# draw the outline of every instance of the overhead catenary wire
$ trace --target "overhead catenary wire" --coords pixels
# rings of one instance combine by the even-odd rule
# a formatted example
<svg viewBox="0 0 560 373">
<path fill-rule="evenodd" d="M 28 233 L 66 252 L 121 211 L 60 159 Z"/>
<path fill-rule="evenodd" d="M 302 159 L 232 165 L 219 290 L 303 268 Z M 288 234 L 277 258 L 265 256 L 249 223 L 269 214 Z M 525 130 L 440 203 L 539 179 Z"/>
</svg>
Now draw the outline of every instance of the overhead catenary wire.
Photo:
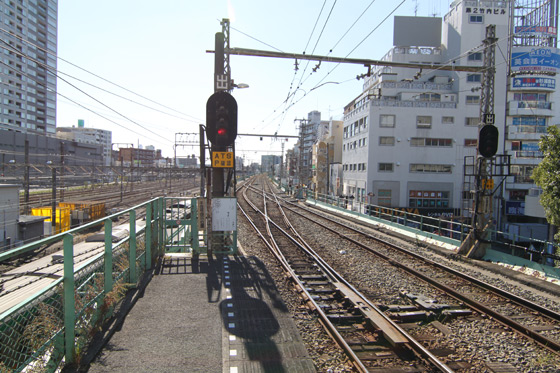
<svg viewBox="0 0 560 373">
<path fill-rule="evenodd" d="M 335 0 L 333 3 L 328 15 L 324 23 L 320 33 L 310 54 L 314 54 L 318 44 L 329 21 L 335 6 L 337 2 L 337 0 Z M 308 67 L 309 67 L 310 61 L 308 60 L 304 69 L 300 77 L 300 79 L 296 87 L 296 91 L 301 87 L 302 81 L 304 77 Z M 291 100 L 293 101 L 293 95 Z M 306 48 L 307 50 L 307 45 Z"/>
<path fill-rule="evenodd" d="M 484 47 L 482 43 L 481 45 L 474 47 L 458 56 L 455 57 L 442 64 L 437 68 L 426 71 L 424 74 L 426 74 L 434 72 L 450 66 L 456 61 Z M 337 63 L 337 65 L 327 73 L 327 75 L 312 88 L 307 92 L 309 92 L 323 85 L 323 82 L 328 76 L 340 63 Z M 346 57 L 351 53 L 362 43 L 366 40 L 379 25 L 371 32 L 357 45 Z M 384 22 L 390 15 L 396 11 L 399 6 L 403 4 L 405 0 L 395 8 L 382 22 Z M 504 55 L 504 61 L 497 65 L 498 66 L 508 62 Z M 511 38 L 515 37 L 515 35 L 509 35 L 506 41 L 507 41 Z M 494 44 L 496 44 L 504 40 L 504 39 L 494 41 Z M 487 69 L 481 69 L 480 72 L 484 72 Z M 466 77 L 461 77 L 461 79 L 466 79 Z M 294 103 L 294 104 L 300 101 L 301 99 Z M 545 45 L 540 48 L 546 47 Z M 288 109 L 293 106 L 292 104 Z M 306 93 L 304 96 L 308 95 Z"/>
<path fill-rule="evenodd" d="M 334 45 L 329 51 L 329 54 L 333 52 L 333 51 L 352 29 L 363 16 L 376 0 L 372 0 L 366 8 L 362 12 L 354 21 L 338 41 Z M 294 73 L 294 76 L 290 85 L 290 90 L 288 93 L 288 97 L 279 105 L 266 117 L 261 121 L 263 122 L 266 120 L 285 104 L 291 96 L 295 96 L 298 89 L 291 93 L 291 88 L 293 87 L 293 83 L 296 75 L 297 75 L 297 69 Z M 283 112 L 287 109 L 293 106 L 298 103 L 301 99 L 307 95 L 305 92 L 304 96 L 299 99 L 294 103 L 293 102 L 285 108 Z M 321 14 L 320 12 L 313 29 L 314 30 L 317 24 Z M 313 32 L 313 30 L 307 43 L 305 51 L 311 39 Z M 308 75 L 304 81 L 303 79 L 302 85 L 309 77 Z M 354 79 L 351 79 L 340 83 L 345 83 Z M 326 2 L 325 0 L 321 12 Z M 278 119 L 278 117 L 275 117 L 274 120 Z M 277 48 L 273 48 L 277 50 Z M 279 128 L 281 124 L 280 122 Z M 331 10 L 332 13 L 332 7 Z"/>
<path fill-rule="evenodd" d="M 172 108 L 140 94 L 107 79 L 86 69 L 79 66 L 67 60 L 48 50 L 37 45 L 10 31 L 0 27 L 0 32 L 3 32 L 15 38 L 42 51 L 51 56 L 93 76 L 112 85 L 132 94 L 145 100 L 167 109 L 182 115 L 193 119 L 196 121 L 200 121 L 200 119 Z M 44 64 L 40 63 L 40 64 L 45 66 Z"/>
<path fill-rule="evenodd" d="M 324 0 L 322 6 L 314 24 L 313 28 L 310 34 L 307 42 L 303 52 L 305 54 L 310 43 L 312 38 L 321 16 L 327 2 L 327 0 Z M 292 94 L 292 90 L 298 73 L 297 59 L 296 61 L 296 65 L 292 79 L 289 88 L 287 96 L 283 103 L 279 106 L 284 106 L 289 105 L 288 102 Z M 294 90 L 294 94 L 297 90 L 301 82 L 301 78 L 297 85 L 296 90 Z M 309 64 L 309 60 L 306 65 L 305 70 L 306 70 Z M 285 111 L 284 109 L 282 113 Z M 283 121 L 284 117 L 282 120 Z"/>
<path fill-rule="evenodd" d="M 167 142 L 172 142 L 172 141 L 147 128 L 111 107 L 68 81 L 54 72 L 46 65 L 44 65 L 48 73 L 49 73 L 61 80 L 80 92 L 123 118 Z M 111 120 L 92 110 L 80 104 L 76 104 L 83 108 L 121 127 L 131 131 L 143 137 L 143 135 L 136 132 L 116 122 Z M 3 40 L 0 40 L 10 48 L 2 47 L 2 48 L 11 50 L 11 51 L 36 63 L 41 64 L 39 61 L 33 59 L 14 48 L 13 48 Z M 43 84 L 34 78 L 22 71 L 20 72 L 29 79 L 34 81 L 41 86 Z M 74 102 L 74 101 L 58 92 L 53 92 L 68 100 Z M 0 63 L 11 68 L 11 66 L 0 60 Z M 45 86 L 48 91 L 50 89 Z"/>
<path fill-rule="evenodd" d="M 346 56 L 347 57 L 361 45 L 366 39 L 370 37 L 372 33 L 376 31 L 389 17 L 401 7 L 406 0 L 404 0 L 399 4 L 370 32 L 364 39 L 349 52 Z M 312 88 L 308 91 L 310 92 L 320 87 L 323 82 L 330 74 L 335 68 L 341 64 L 337 62 L 337 65 L 332 69 Z M 307 91 L 299 100 L 294 103 L 293 99 L 289 106 L 286 107 L 282 112 L 283 115 L 287 114 L 287 110 L 292 107 L 300 101 L 307 95 Z M 272 119 L 276 120 L 280 117 L 279 115 Z M 361 12 L 363 13 L 358 18 L 359 20 L 362 16 L 365 11 Z M 372 5 L 373 1 L 366 9 L 366 10 Z M 299 86 L 298 89 L 302 89 Z M 354 27 L 352 25 L 350 28 Z M 295 92 L 298 90 L 294 91 Z"/>
</svg>

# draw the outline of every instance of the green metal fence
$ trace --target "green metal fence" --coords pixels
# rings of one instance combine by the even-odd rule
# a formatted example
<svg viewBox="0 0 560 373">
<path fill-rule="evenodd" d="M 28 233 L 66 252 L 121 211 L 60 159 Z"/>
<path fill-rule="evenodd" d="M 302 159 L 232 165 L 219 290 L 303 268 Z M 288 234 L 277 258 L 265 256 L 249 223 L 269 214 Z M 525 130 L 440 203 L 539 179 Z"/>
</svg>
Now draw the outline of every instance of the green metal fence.
<svg viewBox="0 0 560 373">
<path fill-rule="evenodd" d="M 62 363 L 70 364 L 78 361 L 82 352 L 100 325 L 111 316 L 115 306 L 129 288 L 136 287 L 142 274 L 152 267 L 155 258 L 161 253 L 164 225 L 164 198 L 157 198 L 132 208 L 71 230 L 0 254 L 0 262 L 39 249 L 58 244 L 63 246 L 64 269 L 62 275 L 48 286 L 31 295 L 28 299 L 0 315 L 0 371 L 55 371 Z M 74 250 L 80 243 L 76 238 L 100 225 L 104 227 L 104 242 L 99 242 L 96 251 L 92 248 L 88 257 L 75 267 Z M 113 236 L 113 225 L 125 218 L 129 219 L 127 235 L 120 237 Z"/>
</svg>

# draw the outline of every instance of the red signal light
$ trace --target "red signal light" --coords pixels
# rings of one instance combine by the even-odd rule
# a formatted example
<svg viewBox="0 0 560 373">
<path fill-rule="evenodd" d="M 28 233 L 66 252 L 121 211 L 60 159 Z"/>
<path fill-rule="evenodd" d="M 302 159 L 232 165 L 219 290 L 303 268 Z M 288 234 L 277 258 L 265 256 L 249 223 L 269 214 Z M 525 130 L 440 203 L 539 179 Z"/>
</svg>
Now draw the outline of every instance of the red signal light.
<svg viewBox="0 0 560 373">
<path fill-rule="evenodd" d="M 221 127 L 223 128 L 218 128 L 217 133 L 220 136 L 224 136 L 228 133 L 227 132 L 226 128 Z"/>
</svg>

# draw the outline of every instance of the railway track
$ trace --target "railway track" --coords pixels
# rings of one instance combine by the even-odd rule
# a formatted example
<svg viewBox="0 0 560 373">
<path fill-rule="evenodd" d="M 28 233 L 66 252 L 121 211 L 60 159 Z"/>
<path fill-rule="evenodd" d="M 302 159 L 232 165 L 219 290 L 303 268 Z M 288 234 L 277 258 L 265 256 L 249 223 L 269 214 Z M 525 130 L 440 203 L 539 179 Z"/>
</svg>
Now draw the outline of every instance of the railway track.
<svg viewBox="0 0 560 373">
<path fill-rule="evenodd" d="M 390 242 L 383 241 L 364 230 L 324 218 L 323 214 L 311 213 L 309 209 L 303 210 L 299 204 L 282 201 L 289 219 L 295 221 L 294 225 L 305 228 L 306 236 L 316 242 L 317 250 L 330 265 L 336 268 L 388 316 L 401 325 L 416 339 L 455 370 L 493 371 L 499 369 L 525 371 L 528 366 L 535 367 L 533 371 L 553 371 L 560 370 L 557 345 L 560 328 L 558 313 L 448 268 L 444 265 L 425 259 L 413 249 L 404 249 Z M 268 194 L 260 188 L 251 191 L 259 199 Z"/>
<path fill-rule="evenodd" d="M 392 321 L 347 282 L 314 251 L 297 232 L 284 214 L 279 202 L 268 204 L 266 200 L 267 193 L 263 192 L 263 209 L 258 207 L 245 196 L 246 201 L 263 218 L 253 222 L 256 230 L 262 232 L 266 230 L 270 247 L 305 297 L 309 305 L 320 317 L 328 331 L 349 356 L 357 370 L 362 372 L 381 371 L 410 371 L 411 365 L 422 371 L 452 371 L 420 344 L 408 336 L 406 332 Z M 283 222 L 285 229 L 278 224 L 273 221 Z"/>
<path fill-rule="evenodd" d="M 181 180 L 175 180 L 171 183 L 156 181 L 151 182 L 125 183 L 121 191 L 121 185 L 111 184 L 106 184 L 101 186 L 83 187 L 78 189 L 58 190 L 57 202 L 66 201 L 81 200 L 105 202 L 107 209 L 118 208 L 128 208 L 159 195 L 164 194 L 172 195 L 189 191 L 193 193 L 199 190 L 198 180 L 191 179 L 187 183 Z M 28 203 L 26 203 L 23 195 L 20 195 L 20 212 L 23 213 L 26 208 L 29 210 L 36 207 L 49 206 L 52 204 L 52 193 L 49 189 L 48 190 L 36 191 L 30 194 Z"/>
</svg>

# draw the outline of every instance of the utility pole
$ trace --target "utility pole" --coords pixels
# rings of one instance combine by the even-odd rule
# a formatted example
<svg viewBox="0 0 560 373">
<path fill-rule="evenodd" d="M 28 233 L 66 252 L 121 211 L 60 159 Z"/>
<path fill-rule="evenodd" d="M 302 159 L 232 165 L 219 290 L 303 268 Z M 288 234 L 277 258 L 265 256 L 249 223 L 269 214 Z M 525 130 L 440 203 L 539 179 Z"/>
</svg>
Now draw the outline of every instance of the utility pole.
<svg viewBox="0 0 560 373">
<path fill-rule="evenodd" d="M 284 161 L 284 145 L 285 145 L 283 141 L 281 143 L 281 154 L 280 171 L 280 187 L 282 184 L 283 175 Z"/>
<path fill-rule="evenodd" d="M 299 182 L 298 184 L 302 187 L 303 187 L 304 181 L 303 158 L 304 146 L 304 129 L 307 124 L 307 119 L 295 119 L 294 122 L 299 122 L 299 133 L 300 131 L 299 140 L 299 151 L 298 174 Z"/>
<path fill-rule="evenodd" d="M 64 161 L 65 163 L 64 154 L 64 142 L 61 142 L 60 145 L 60 182 L 61 192 L 60 197 L 61 203 L 64 199 L 64 185 L 63 181 L 64 173 Z"/>
<path fill-rule="evenodd" d="M 122 154 L 120 157 L 121 181 L 120 179 L 120 202 L 124 201 L 123 200 L 123 190 L 124 172 L 124 164 Z"/>
<path fill-rule="evenodd" d="M 330 149 L 329 144 L 330 143 L 326 142 L 326 189 L 326 195 L 327 201 L 328 203 L 328 198 L 330 194 L 329 192 L 330 182 Z"/>
<path fill-rule="evenodd" d="M 24 186 L 25 190 L 24 194 L 25 200 L 24 212 L 26 215 L 29 214 L 29 179 L 30 166 L 29 155 L 29 141 L 26 135 L 25 144 L 25 161 L 24 159 L 25 166 L 24 171 L 25 169 L 24 178 Z"/>
<path fill-rule="evenodd" d="M 52 234 L 56 234 L 56 205 L 57 207 L 56 198 L 56 187 L 57 189 L 56 180 L 56 167 L 52 166 L 52 189 L 51 210 L 51 232 Z"/>
<path fill-rule="evenodd" d="M 134 191 L 133 190 L 134 176 L 134 150 L 135 150 L 132 146 L 130 156 L 130 192 Z"/>
</svg>

